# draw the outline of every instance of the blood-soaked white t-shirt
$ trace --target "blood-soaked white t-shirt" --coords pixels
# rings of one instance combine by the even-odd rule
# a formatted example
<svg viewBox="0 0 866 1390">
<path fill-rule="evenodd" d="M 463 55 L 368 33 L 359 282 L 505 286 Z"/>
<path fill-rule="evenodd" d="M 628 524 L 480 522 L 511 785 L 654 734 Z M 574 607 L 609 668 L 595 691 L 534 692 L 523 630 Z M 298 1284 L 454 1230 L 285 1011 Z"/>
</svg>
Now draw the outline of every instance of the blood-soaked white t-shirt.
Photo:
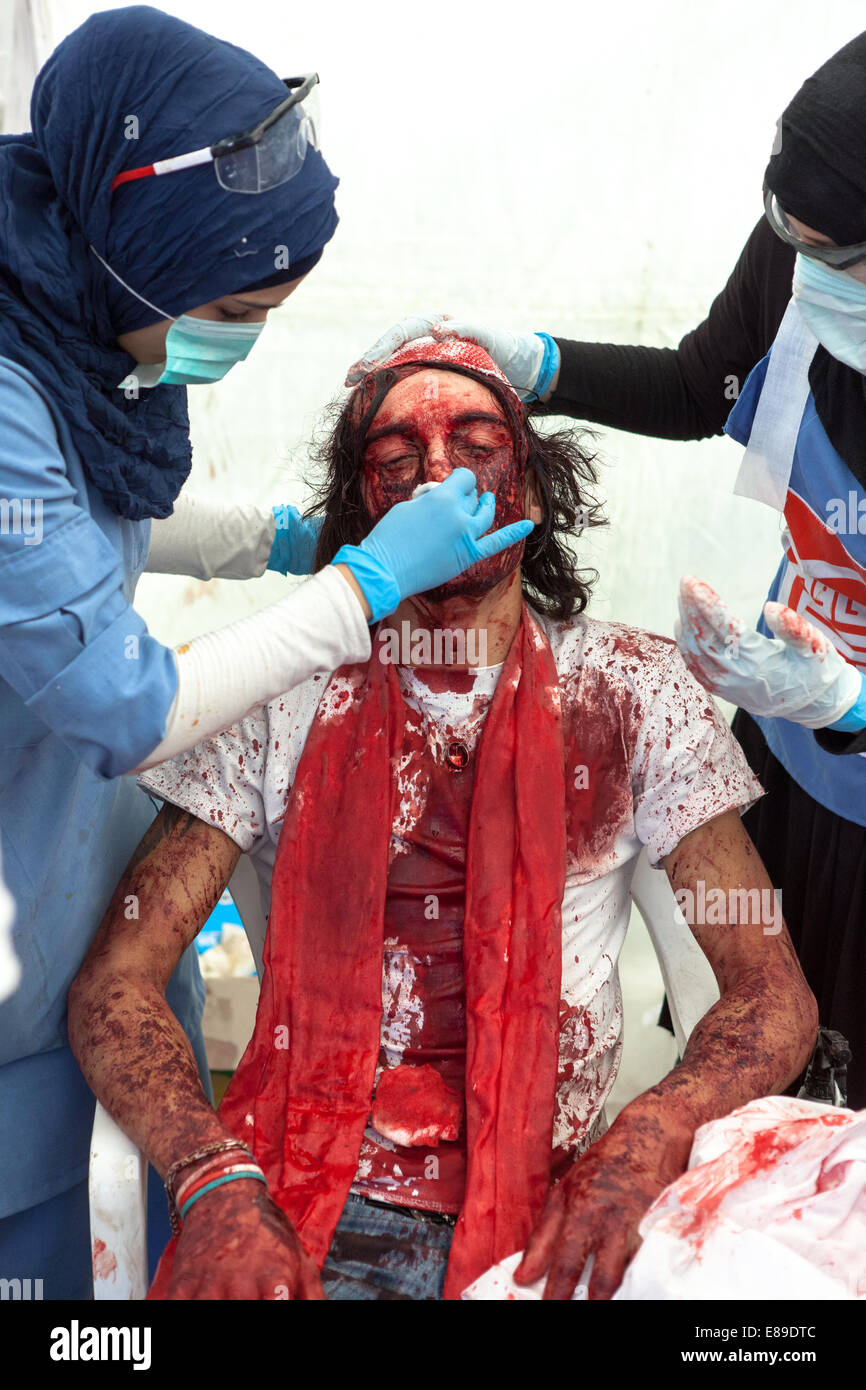
<svg viewBox="0 0 866 1390">
<path fill-rule="evenodd" d="M 617 965 L 630 914 L 630 882 L 642 846 L 655 866 L 690 832 L 729 809 L 746 810 L 763 792 L 713 700 L 688 672 L 673 641 L 619 624 L 598 622 L 581 615 L 564 622 L 541 618 L 559 672 L 566 754 L 566 884 L 562 906 L 562 980 L 560 1014 L 560 1064 L 554 1128 L 555 1169 L 581 1152 L 596 1134 L 617 1072 L 622 1044 L 622 1007 Z M 223 733 L 140 777 L 142 787 L 223 829 L 254 861 L 267 904 L 281 820 L 310 725 L 329 679 L 316 675 Z M 427 725 L 427 756 L 441 761 L 453 740 L 477 740 L 500 668 L 481 668 L 475 688 L 448 695 L 425 687 L 422 670 L 400 672 L 408 711 L 421 711 Z M 399 767 L 392 856 L 420 816 L 417 768 Z M 402 974 L 392 968 L 383 971 L 383 1050 L 389 1047 L 395 1015 L 408 1006 Z M 335 681 L 324 699 L 340 699 Z"/>
</svg>

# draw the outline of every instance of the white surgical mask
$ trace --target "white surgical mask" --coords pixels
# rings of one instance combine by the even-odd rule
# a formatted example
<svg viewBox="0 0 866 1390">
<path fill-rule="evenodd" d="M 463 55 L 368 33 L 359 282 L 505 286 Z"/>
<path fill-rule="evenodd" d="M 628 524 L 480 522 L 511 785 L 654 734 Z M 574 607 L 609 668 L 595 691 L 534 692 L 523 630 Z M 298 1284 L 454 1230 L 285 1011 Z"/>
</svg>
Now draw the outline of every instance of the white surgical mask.
<svg viewBox="0 0 866 1390">
<path fill-rule="evenodd" d="M 793 284 L 793 295 L 803 319 L 827 351 L 839 361 L 866 375 L 866 285 L 845 272 L 831 269 L 810 258 L 797 253 Z"/>
</svg>

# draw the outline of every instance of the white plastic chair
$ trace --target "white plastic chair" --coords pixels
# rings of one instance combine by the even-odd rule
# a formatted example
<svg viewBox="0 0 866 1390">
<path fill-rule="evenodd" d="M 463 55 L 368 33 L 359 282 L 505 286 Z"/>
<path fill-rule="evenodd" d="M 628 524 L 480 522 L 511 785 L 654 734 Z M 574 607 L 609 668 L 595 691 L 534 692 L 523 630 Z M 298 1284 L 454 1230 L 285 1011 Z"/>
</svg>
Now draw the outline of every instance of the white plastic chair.
<svg viewBox="0 0 866 1390">
<path fill-rule="evenodd" d="M 147 1287 L 146 1198 L 147 1165 L 140 1152 L 101 1106 L 97 1103 L 91 1151 L 90 1176 L 91 1231 L 94 1244 L 94 1293 L 97 1300 L 144 1299 Z M 693 1027 L 720 996 L 710 965 L 677 913 L 676 902 L 665 872 L 650 868 L 645 851 L 640 854 L 631 885 L 632 898 L 645 923 L 656 952 L 669 1003 L 678 1050 L 681 1056 Z M 229 886 L 258 960 L 264 935 L 264 918 L 252 863 L 243 855 Z"/>
<path fill-rule="evenodd" d="M 645 924 L 655 950 L 667 997 L 678 1052 L 681 1057 L 693 1028 L 719 998 L 719 989 L 710 964 L 692 935 L 678 907 L 666 873 L 650 867 L 645 849 L 639 857 L 631 885 L 632 898 Z"/>
<path fill-rule="evenodd" d="M 94 1297 L 100 1300 L 144 1300 L 148 1284 L 146 1225 L 147 1186 L 147 1163 L 143 1155 L 102 1106 L 97 1102 L 91 1141 L 89 1176 L 90 1221 L 93 1258 Z"/>
</svg>

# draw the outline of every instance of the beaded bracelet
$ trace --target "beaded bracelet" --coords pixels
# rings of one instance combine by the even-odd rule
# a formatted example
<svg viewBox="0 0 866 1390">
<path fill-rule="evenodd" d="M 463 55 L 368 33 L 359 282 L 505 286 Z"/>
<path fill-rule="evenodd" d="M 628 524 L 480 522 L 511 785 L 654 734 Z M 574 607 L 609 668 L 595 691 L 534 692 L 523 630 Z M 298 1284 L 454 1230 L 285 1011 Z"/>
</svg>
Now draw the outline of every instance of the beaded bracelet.
<svg viewBox="0 0 866 1390">
<path fill-rule="evenodd" d="M 171 1229 L 174 1236 L 179 1235 L 180 1225 L 175 1198 L 174 1187 L 178 1174 L 185 1168 L 196 1162 L 216 1154 L 234 1151 L 242 1152 L 248 1155 L 250 1160 L 254 1160 L 254 1156 L 247 1146 L 238 1140 L 229 1139 L 205 1145 L 197 1151 L 174 1162 L 167 1172 L 164 1185 L 168 1199 Z"/>
<path fill-rule="evenodd" d="M 208 1176 L 216 1176 L 227 1170 L 227 1162 L 242 1162 L 247 1166 L 254 1161 L 252 1154 L 240 1145 L 237 1150 L 212 1156 L 194 1167 L 188 1174 L 182 1173 L 174 1185 L 175 1208 L 180 1209 L 190 1192 Z"/>
<path fill-rule="evenodd" d="M 215 1179 L 231 1173 L 239 1173 L 259 1175 L 262 1171 L 258 1165 L 250 1161 L 244 1161 L 231 1165 L 221 1165 L 198 1175 L 187 1184 L 178 1196 L 177 1203 L 178 1212 L 182 1214 L 183 1209 L 192 1195 L 200 1190 L 208 1183 Z"/>
<path fill-rule="evenodd" d="M 246 1178 L 253 1178 L 266 1184 L 266 1179 L 261 1170 L 254 1167 L 241 1167 L 230 1171 L 198 1188 L 186 1201 L 180 1213 L 180 1220 L 183 1221 L 192 1205 L 204 1194 L 226 1183 Z"/>
</svg>

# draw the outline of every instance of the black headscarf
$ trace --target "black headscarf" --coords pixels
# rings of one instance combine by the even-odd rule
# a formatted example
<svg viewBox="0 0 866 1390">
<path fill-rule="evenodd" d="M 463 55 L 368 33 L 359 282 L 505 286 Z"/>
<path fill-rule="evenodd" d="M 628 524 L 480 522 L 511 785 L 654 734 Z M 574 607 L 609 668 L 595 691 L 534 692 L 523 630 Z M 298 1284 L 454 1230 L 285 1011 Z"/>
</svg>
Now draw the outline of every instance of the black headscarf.
<svg viewBox="0 0 866 1390">
<path fill-rule="evenodd" d="M 784 211 L 843 246 L 866 241 L 866 32 L 847 44 L 805 82 L 783 113 L 780 124 L 780 142 L 767 167 L 765 179 Z M 819 418 L 832 444 L 866 490 L 866 377 L 819 347 L 810 368 L 809 379 Z"/>
</svg>

